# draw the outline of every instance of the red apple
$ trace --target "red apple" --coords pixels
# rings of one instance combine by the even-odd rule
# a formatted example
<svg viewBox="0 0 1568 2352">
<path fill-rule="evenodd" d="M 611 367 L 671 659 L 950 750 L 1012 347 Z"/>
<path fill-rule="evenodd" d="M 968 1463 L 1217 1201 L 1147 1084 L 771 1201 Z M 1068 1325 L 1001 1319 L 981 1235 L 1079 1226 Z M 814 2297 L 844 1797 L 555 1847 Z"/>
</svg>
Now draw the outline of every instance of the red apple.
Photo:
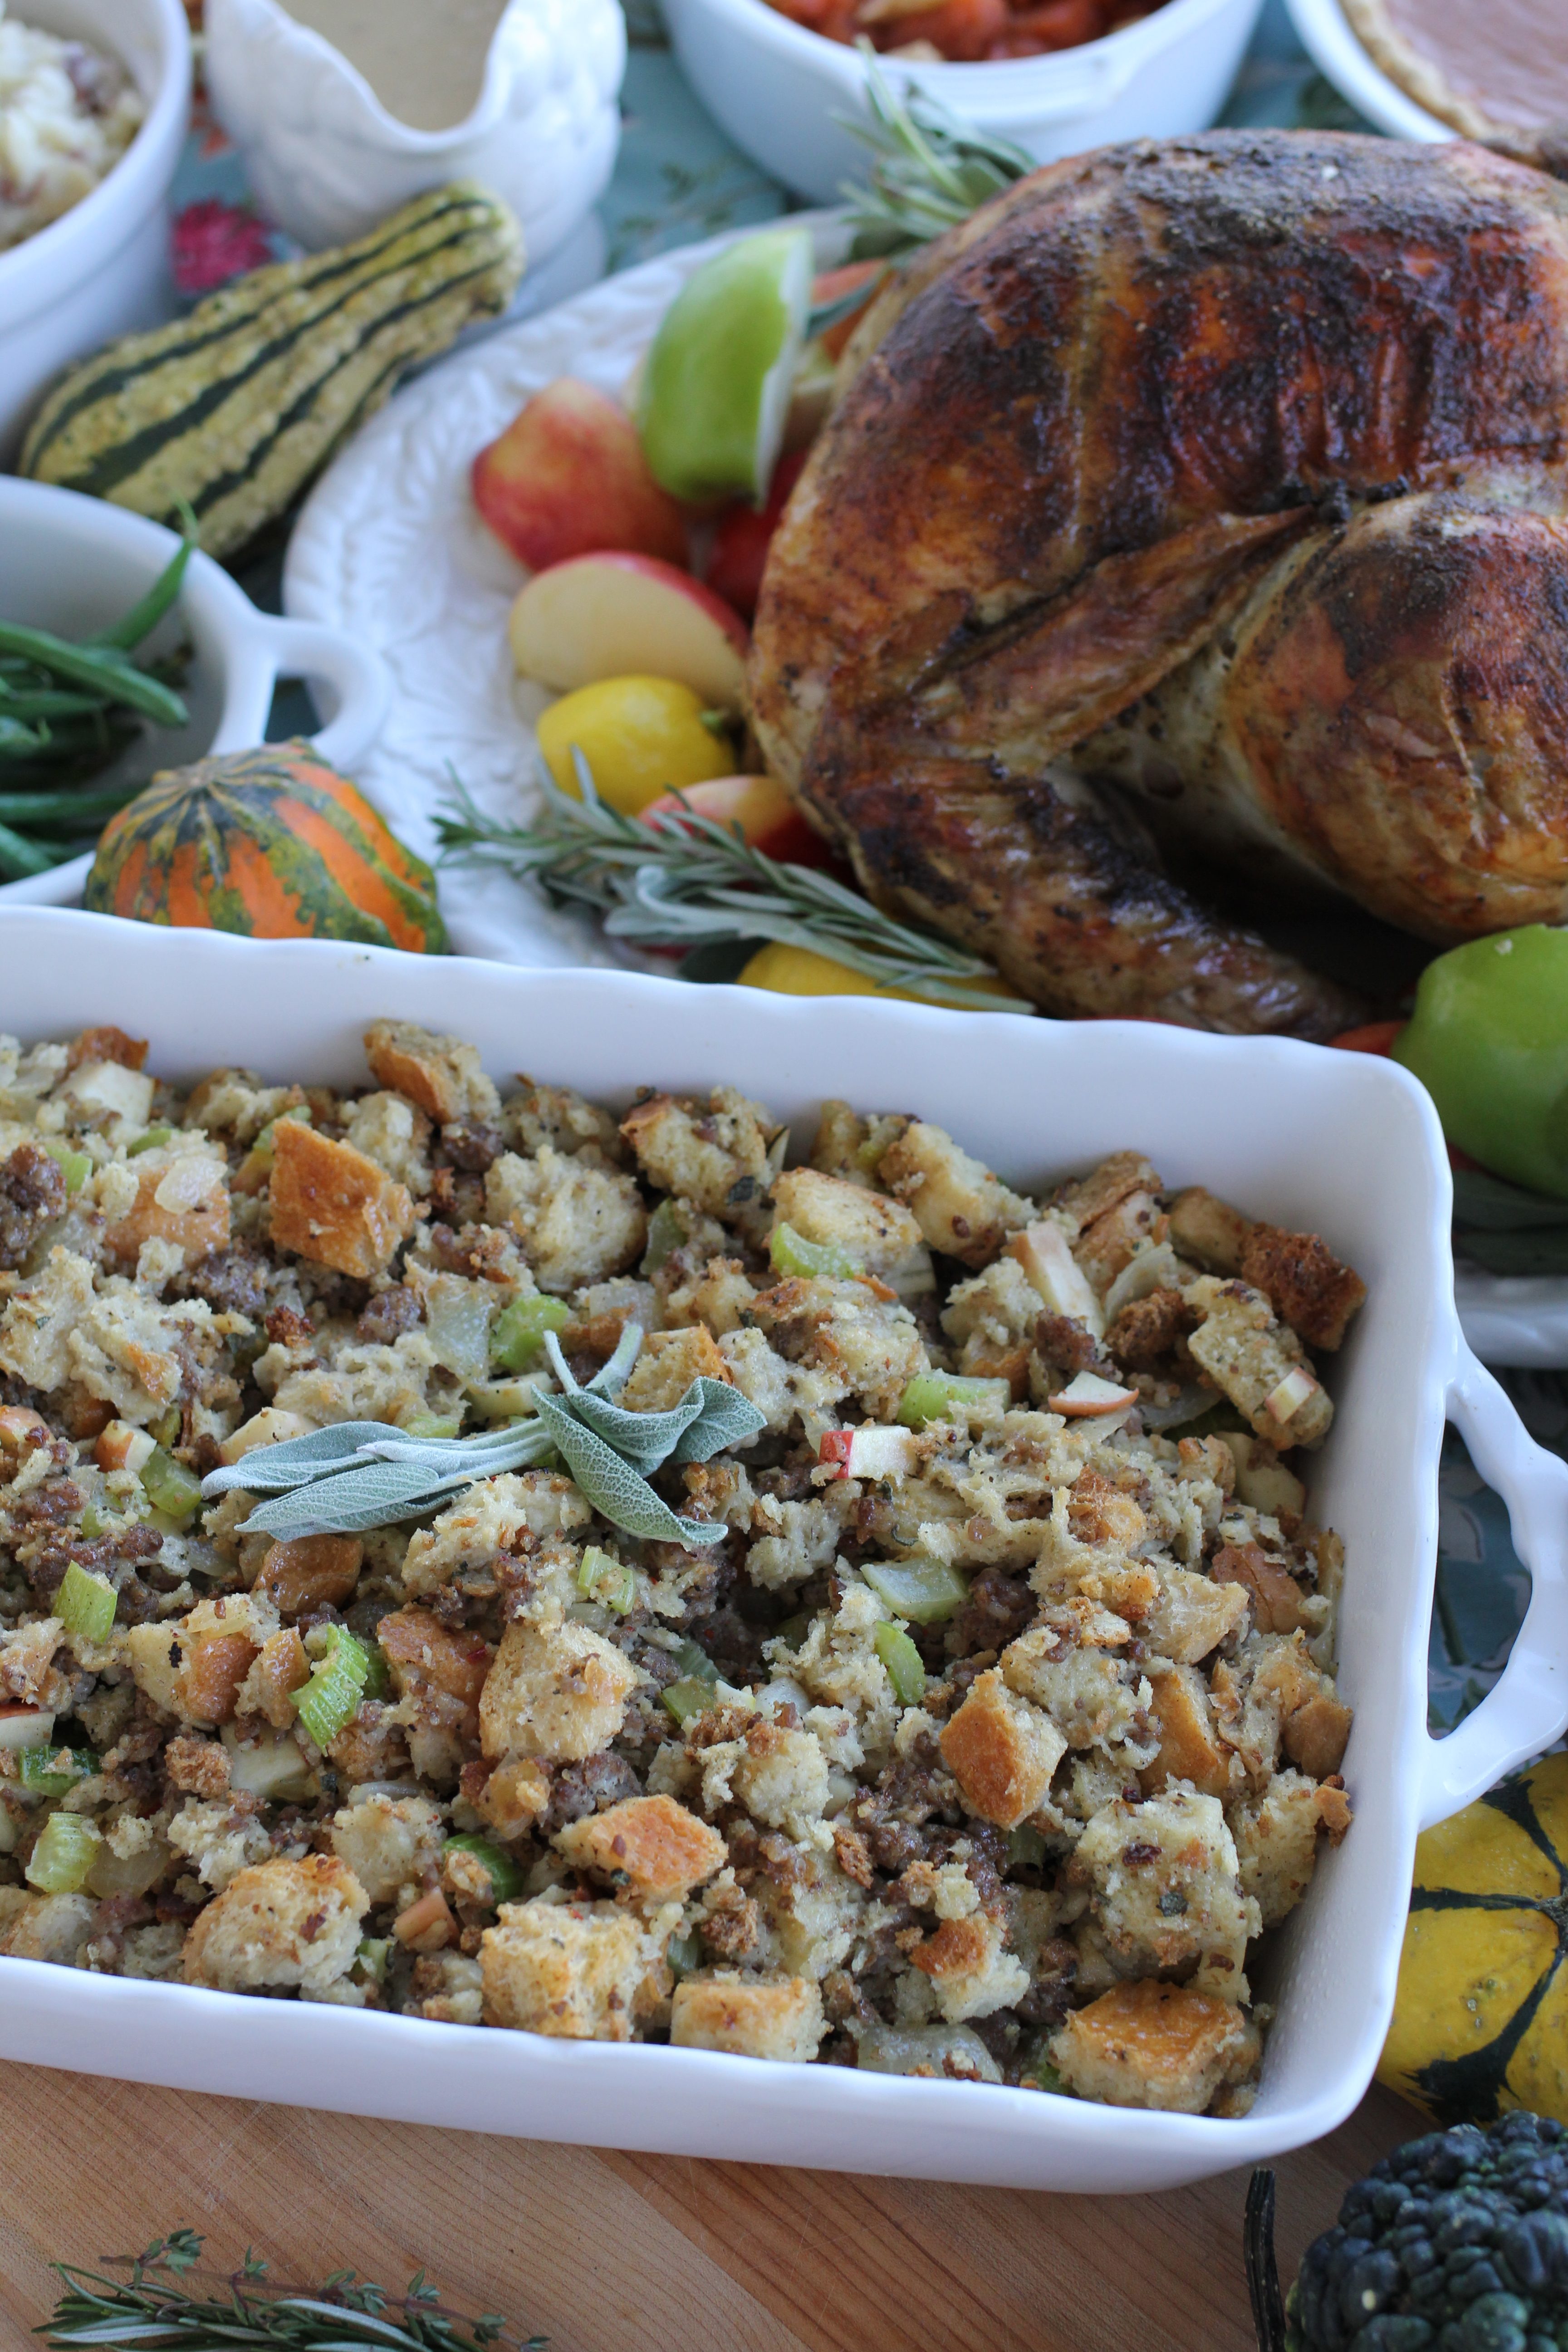
<svg viewBox="0 0 1568 2352">
<path fill-rule="evenodd" d="M 692 688 L 711 707 L 733 711 L 740 708 L 749 637 L 742 618 L 709 588 L 667 562 L 620 550 L 585 554 L 541 572 L 523 588 L 513 604 L 509 635 L 518 673 L 562 693 L 610 677 L 638 675 L 678 680 Z"/>
<path fill-rule="evenodd" d="M 738 824 L 747 843 L 778 862 L 819 866 L 831 863 L 830 847 L 811 826 L 785 789 L 770 777 L 755 775 L 740 775 L 693 784 L 681 796 L 694 813 L 728 827 Z M 644 822 L 658 814 L 681 814 L 681 800 L 668 793 L 638 813 Z"/>
<path fill-rule="evenodd" d="M 600 549 L 629 549 L 679 565 L 687 560 L 686 527 L 679 505 L 653 480 L 634 423 L 615 401 L 585 383 L 563 377 L 531 399 L 503 433 L 479 454 L 472 469 L 473 496 L 482 520 L 521 562 L 536 571 Z"/>
<path fill-rule="evenodd" d="M 766 503 L 760 511 L 744 501 L 732 506 L 718 524 L 706 572 L 707 583 L 749 620 L 755 613 L 771 542 L 790 494 L 805 463 L 805 451 L 785 456 L 775 469 Z"/>
</svg>

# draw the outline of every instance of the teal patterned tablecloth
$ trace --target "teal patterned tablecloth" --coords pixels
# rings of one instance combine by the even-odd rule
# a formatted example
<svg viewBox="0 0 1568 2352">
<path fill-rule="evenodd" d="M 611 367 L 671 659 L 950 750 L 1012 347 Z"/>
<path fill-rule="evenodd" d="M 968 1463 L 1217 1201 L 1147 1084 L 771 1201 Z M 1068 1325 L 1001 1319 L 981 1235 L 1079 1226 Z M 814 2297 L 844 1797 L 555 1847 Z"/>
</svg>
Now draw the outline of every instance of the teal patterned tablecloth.
<svg viewBox="0 0 1568 2352">
<path fill-rule="evenodd" d="M 624 270 L 669 247 L 774 217 L 795 201 L 730 143 L 687 86 L 664 37 L 655 0 L 625 0 L 631 46 L 623 99 L 624 141 L 615 178 L 600 207 L 607 269 Z M 1434 1732 L 1451 1728 L 1486 1694 L 1502 1669 L 1529 1599 L 1530 1579 L 1511 1546 L 1506 1508 L 1478 1475 L 1456 1433 L 1448 1432 L 1441 1474 L 1439 1559 L 1429 1664 L 1429 1717 Z M 191 299 L 233 270 L 289 249 L 251 209 L 236 158 L 214 125 L 199 119 L 176 187 L 176 260 L 184 292 Z M 1280 0 L 1268 0 L 1223 120 L 1231 124 L 1368 128 L 1314 69 L 1295 37 Z M 1502 1377 L 1534 1436 L 1568 1456 L 1568 1373 L 1503 1373 Z M 244 581 L 258 601 L 277 609 L 277 558 Z M 298 704 L 280 698 L 271 732 L 289 733 L 314 723 Z"/>
</svg>

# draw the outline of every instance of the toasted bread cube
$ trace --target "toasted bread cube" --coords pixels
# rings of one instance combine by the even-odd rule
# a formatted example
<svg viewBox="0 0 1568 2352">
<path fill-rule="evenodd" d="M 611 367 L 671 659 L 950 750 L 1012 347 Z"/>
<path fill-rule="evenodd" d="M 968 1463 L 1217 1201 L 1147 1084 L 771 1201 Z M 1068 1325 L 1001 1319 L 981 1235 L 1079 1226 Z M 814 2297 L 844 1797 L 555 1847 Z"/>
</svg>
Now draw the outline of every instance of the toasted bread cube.
<svg viewBox="0 0 1568 2352">
<path fill-rule="evenodd" d="M 1140 1542 L 1147 1533 L 1147 1517 L 1137 1500 L 1092 1469 L 1082 1470 L 1068 1494 L 1068 1511 L 1070 1532 L 1080 1543 L 1131 1546 Z"/>
<path fill-rule="evenodd" d="M 1150 1666 L 1153 1709 L 1161 1741 L 1155 1762 L 1139 1776 L 1145 1794 L 1156 1794 L 1173 1781 L 1187 1782 L 1205 1795 L 1224 1797 L 1230 1786 L 1230 1753 L 1216 1739 L 1203 1677 L 1189 1664 L 1173 1664 L 1164 1668 Z"/>
<path fill-rule="evenodd" d="M 510 1756 L 495 1768 L 473 1801 L 483 1817 L 502 1838 L 513 1838 L 531 1829 L 549 1808 L 552 1792 L 549 1773 L 536 1759 Z"/>
<path fill-rule="evenodd" d="M 684 1328 L 649 1334 L 619 1401 L 629 1411 L 656 1412 L 679 1405 L 694 1380 L 707 1378 L 733 1385 L 732 1375 L 710 1332 L 700 1323 Z"/>
<path fill-rule="evenodd" d="M 524 1076 L 520 1078 L 520 1091 L 508 1098 L 502 1109 L 501 1130 L 510 1147 L 526 1156 L 535 1154 L 546 1144 L 565 1155 L 574 1155 L 591 1146 L 611 1162 L 622 1158 L 622 1147 L 615 1117 L 571 1088 L 539 1084 Z"/>
<path fill-rule="evenodd" d="M 980 1675 L 942 1734 L 941 1749 L 970 1811 L 1006 1830 L 1017 1827 L 1044 1802 L 1057 1765 L 1067 1749 L 1067 1741 L 1048 1716 L 1007 1687 L 1000 1672 L 994 1668 Z"/>
<path fill-rule="evenodd" d="M 97 1906 L 86 1895 L 37 1895 L 18 1887 L 0 1887 L 0 1955 L 69 1966 L 74 1964 L 78 1949 L 88 1937 Z"/>
<path fill-rule="evenodd" d="M 918 1120 L 910 1124 L 882 1156 L 879 1173 L 892 1193 L 910 1208 L 927 1244 L 978 1270 L 999 1254 L 1010 1234 L 1026 1228 L 1037 1213 L 1033 1204 L 1010 1190 L 941 1129 Z"/>
<path fill-rule="evenodd" d="M 617 1275 L 641 1256 L 647 1242 L 647 1215 L 636 1182 L 628 1176 L 544 1145 L 531 1160 L 507 1153 L 493 1161 L 485 1178 L 486 1213 L 490 1223 L 510 1227 L 542 1287 L 563 1294 Z"/>
<path fill-rule="evenodd" d="M 1200 1572 L 1163 1566 L 1160 1569 L 1160 1594 L 1140 1628 L 1152 1651 L 1180 1664 L 1194 1664 L 1211 1653 L 1240 1627 L 1247 1613 L 1247 1595 L 1237 1584 L 1218 1582 Z"/>
<path fill-rule="evenodd" d="M 1189 1286 L 1185 1297 L 1203 1318 L 1186 1342 L 1194 1359 L 1244 1416 L 1255 1434 L 1280 1446 L 1317 1446 L 1326 1437 L 1333 1417 L 1332 1402 L 1312 1376 L 1300 1343 L 1292 1330 L 1278 1322 L 1264 1294 L 1243 1284 L 1205 1276 Z M 1301 1375 L 1288 1396 L 1281 1393 L 1293 1374 Z"/>
<path fill-rule="evenodd" d="M 1332 1352 L 1342 1345 L 1350 1321 L 1367 1297 L 1366 1286 L 1354 1271 L 1340 1263 L 1317 1234 L 1293 1233 L 1262 1223 L 1251 1226 L 1242 1253 L 1239 1270 L 1244 1279 L 1268 1296 L 1279 1318 L 1311 1345 Z"/>
<path fill-rule="evenodd" d="M 1291 1633 L 1306 1625 L 1301 1590 L 1289 1571 L 1254 1542 L 1239 1546 L 1225 1545 L 1215 1556 L 1211 1570 L 1216 1584 L 1238 1586 L 1248 1598 L 1255 1626 L 1263 1633 Z"/>
<path fill-rule="evenodd" d="M 786 1223 L 811 1243 L 838 1246 L 849 1254 L 862 1268 L 907 1294 L 933 1287 L 930 1255 L 915 1217 L 897 1201 L 843 1178 L 805 1167 L 784 1171 L 773 1180 L 774 1224 Z"/>
<path fill-rule="evenodd" d="M 186 1266 L 228 1245 L 231 1211 L 226 1159 L 221 1148 L 181 1137 L 175 1145 L 154 1149 L 130 1163 L 135 1184 L 134 1200 L 104 1231 L 105 1255 L 121 1265 L 133 1265 L 144 1243 L 159 1239 L 183 1250 Z"/>
<path fill-rule="evenodd" d="M 1243 1890 L 1258 1903 L 1265 1930 L 1279 1923 L 1302 1898 L 1315 1871 L 1319 1831 L 1325 1831 L 1336 1843 L 1349 1814 L 1341 1789 L 1320 1789 L 1295 1769 L 1279 1773 L 1262 1792 L 1244 1795 L 1228 1808 L 1227 1816 L 1238 1853 Z"/>
<path fill-rule="evenodd" d="M 1097 1293 L 1103 1295 L 1144 1242 L 1164 1240 L 1169 1223 L 1152 1194 L 1139 1189 L 1082 1229 L 1074 1248 L 1074 1256 Z"/>
<path fill-rule="evenodd" d="M 342 1610 L 351 1599 L 357 1585 L 363 1556 L 363 1542 L 359 1537 L 329 1534 L 274 1541 L 265 1556 L 253 1590 L 274 1607 L 287 1622 L 327 1606 Z"/>
<path fill-rule="evenodd" d="M 1093 1917 L 1120 1969 L 1131 1975 L 1196 1967 L 1200 1989 L 1219 1990 L 1228 1998 L 1241 1998 L 1245 1981 L 1240 1973 L 1247 1942 L 1260 1931 L 1258 1906 L 1241 1894 L 1235 1844 L 1217 1799 L 1176 1787 L 1134 1805 L 1116 1799 L 1093 1813 L 1063 1874 L 1064 1883 L 1089 1888 Z"/>
<path fill-rule="evenodd" d="M 1212 1273 L 1231 1277 L 1238 1274 L 1252 1221 L 1203 1187 L 1190 1187 L 1178 1195 L 1171 1207 L 1170 1240 L 1179 1254 Z"/>
<path fill-rule="evenodd" d="M 623 1653 L 590 1629 L 574 1622 L 542 1625 L 523 1620 L 507 1626 L 479 1700 L 482 1753 L 492 1760 L 508 1754 L 563 1760 L 581 1760 L 604 1750 L 619 1731 L 638 1675 Z"/>
<path fill-rule="evenodd" d="M 673 2045 L 784 2062 L 810 2063 L 826 2029 L 818 1985 L 797 1977 L 743 1977 L 731 1970 L 686 1977 L 674 1990 L 670 2038 Z"/>
<path fill-rule="evenodd" d="M 336 1812 L 330 1832 L 333 1853 L 355 1874 L 374 1906 L 392 1903 L 405 1885 L 420 1884 L 426 1873 L 438 1866 L 445 1831 L 439 1811 L 427 1797 L 392 1797 L 383 1792 L 361 1795 L 354 1803 Z"/>
<path fill-rule="evenodd" d="M 380 1086 L 405 1097 L 440 1126 L 458 1119 L 469 1123 L 494 1123 L 500 1110 L 500 1095 L 483 1071 L 476 1048 L 458 1038 L 432 1034 L 413 1024 L 383 1021 L 370 1025 L 363 1042 L 368 1064 Z"/>
<path fill-rule="evenodd" d="M 1077 1233 L 1080 1234 L 1135 1192 L 1157 1193 L 1163 1189 L 1159 1174 L 1141 1153 L 1121 1150 L 1108 1157 L 1085 1177 L 1062 1185 L 1050 1204 L 1052 1210 L 1068 1220 Z"/>
<path fill-rule="evenodd" d="M 912 1966 L 930 1979 L 942 2017 L 949 2022 L 959 2022 L 1016 2005 L 1029 1990 L 1029 1971 L 1018 1958 L 1004 1952 L 1004 1928 L 983 1910 L 960 1918 L 945 1919 L 910 1955 Z"/>
<path fill-rule="evenodd" d="M 498 1925 L 484 1931 L 480 1947 L 484 2021 L 488 2025 L 530 2031 L 557 2038 L 629 2042 L 637 2012 L 651 2000 L 647 1982 L 659 1966 L 659 1953 L 635 1913 L 612 1902 L 557 1903 L 539 1898 L 500 1906 Z"/>
<path fill-rule="evenodd" d="M 285 1120 L 274 1129 L 275 1153 L 269 1190 L 273 1244 L 364 1281 L 384 1271 L 415 1223 L 414 1208 L 408 1191 L 350 1145 L 331 1141 L 299 1121 Z"/>
<path fill-rule="evenodd" d="M 237 1694 L 237 1713 L 262 1716 L 278 1731 L 291 1731 L 298 1718 L 290 1696 L 310 1678 L 311 1667 L 298 1630 L 291 1624 L 268 1637 L 252 1664 Z"/>
<path fill-rule="evenodd" d="M 353 1960 L 369 1897 L 352 1869 L 338 1857 L 314 1854 L 299 1861 L 277 1860 L 243 1868 L 219 1895 L 198 1914 L 187 1936 L 182 1955 L 182 1974 L 187 1983 L 231 1990 L 296 1987 L 317 1993 L 346 1973 Z"/>
<path fill-rule="evenodd" d="M 770 1221 L 763 1205 L 772 1175 L 769 1149 L 775 1124 L 764 1108 L 728 1087 L 715 1088 L 705 1104 L 658 1094 L 635 1106 L 622 1123 L 620 1133 L 652 1184 L 712 1216 L 761 1234 Z"/>
<path fill-rule="evenodd" d="M 653 1905 L 682 1900 L 721 1867 L 728 1856 L 724 1838 L 667 1794 L 633 1798 L 558 1831 L 552 1843 L 574 1867 L 617 1881 L 637 1901 Z"/>
<path fill-rule="evenodd" d="M 1041 1708 L 1066 1746 L 1084 1750 L 1100 1743 L 1148 1742 L 1148 1688 L 1139 1669 L 1124 1663 L 1116 1653 L 1128 1638 L 1123 1622 L 1087 1601 L 1077 1600 L 1048 1607 L 1041 1621 L 1003 1651 L 999 1671 L 1008 1688 Z"/>
<path fill-rule="evenodd" d="M 1184 1986 L 1147 1980 L 1117 1985 L 1069 2018 L 1049 2043 L 1050 2057 L 1068 2088 L 1081 2097 L 1111 2105 L 1200 2115 L 1223 2086 L 1238 2084 L 1253 2074 L 1262 2052 L 1258 2032 L 1238 2007 Z"/>
<path fill-rule="evenodd" d="M 410 1540 L 401 1571 L 405 1590 L 421 1596 L 437 1593 L 469 1573 L 489 1568 L 500 1556 L 527 1552 L 556 1537 L 575 1537 L 590 1524 L 591 1513 L 586 1501 L 572 1481 L 561 1474 L 534 1469 L 516 1474 L 501 1474 L 470 1486 L 437 1515 L 430 1528 L 418 1529 Z"/>
<path fill-rule="evenodd" d="M 1289 1716 L 1282 1728 L 1281 1742 L 1285 1754 L 1313 1780 L 1321 1780 L 1338 1772 L 1343 1759 L 1352 1723 L 1352 1711 L 1329 1691 L 1315 1693 Z"/>
</svg>

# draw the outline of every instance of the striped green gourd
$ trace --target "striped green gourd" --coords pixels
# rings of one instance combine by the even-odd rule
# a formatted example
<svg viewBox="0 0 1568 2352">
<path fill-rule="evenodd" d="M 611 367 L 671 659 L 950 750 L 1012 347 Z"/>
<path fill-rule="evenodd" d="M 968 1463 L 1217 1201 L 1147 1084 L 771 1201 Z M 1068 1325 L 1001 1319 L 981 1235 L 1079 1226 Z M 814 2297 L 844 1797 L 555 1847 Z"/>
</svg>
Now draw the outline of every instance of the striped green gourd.
<svg viewBox="0 0 1568 2352">
<path fill-rule="evenodd" d="M 121 339 L 63 375 L 35 418 L 22 451 L 22 472 L 176 524 L 182 499 L 194 509 L 207 553 L 231 557 L 287 510 L 341 445 L 385 401 L 406 369 L 441 354 L 471 322 L 504 312 L 520 279 L 525 257 L 517 220 L 502 202 L 472 183 L 456 183 L 416 198 L 356 243 L 253 272 L 219 289 L 176 323 Z"/>
</svg>

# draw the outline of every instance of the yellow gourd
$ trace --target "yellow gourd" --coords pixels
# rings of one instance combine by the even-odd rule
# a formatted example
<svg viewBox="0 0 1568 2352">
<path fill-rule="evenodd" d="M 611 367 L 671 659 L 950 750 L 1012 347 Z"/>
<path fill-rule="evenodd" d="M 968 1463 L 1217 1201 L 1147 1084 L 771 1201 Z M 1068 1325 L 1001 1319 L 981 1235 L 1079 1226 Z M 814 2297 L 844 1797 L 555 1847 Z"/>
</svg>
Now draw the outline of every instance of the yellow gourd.
<svg viewBox="0 0 1568 2352">
<path fill-rule="evenodd" d="M 1393 2021 L 1378 2077 L 1446 2126 L 1466 2119 L 1482 2123 L 1519 2108 L 1568 2122 L 1568 1970 L 1563 1969 L 1568 1897 L 1568 1755 L 1557 1754 L 1500 1784 L 1467 1810 L 1420 1837 Z"/>
</svg>

